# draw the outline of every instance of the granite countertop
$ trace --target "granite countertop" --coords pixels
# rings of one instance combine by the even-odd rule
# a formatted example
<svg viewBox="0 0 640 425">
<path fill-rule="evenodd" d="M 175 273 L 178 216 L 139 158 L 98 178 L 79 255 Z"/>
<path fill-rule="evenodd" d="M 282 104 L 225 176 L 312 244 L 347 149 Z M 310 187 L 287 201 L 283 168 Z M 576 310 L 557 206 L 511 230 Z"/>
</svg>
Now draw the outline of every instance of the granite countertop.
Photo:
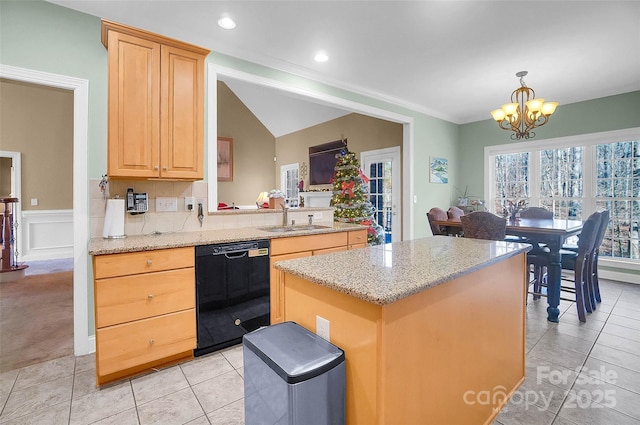
<svg viewBox="0 0 640 425">
<path fill-rule="evenodd" d="M 300 230 L 281 232 L 272 232 L 259 229 L 278 226 L 264 226 L 189 232 L 172 232 L 153 234 L 129 236 L 119 239 L 92 238 L 89 243 L 88 254 L 93 255 L 101 255 L 128 252 L 132 252 L 212 244 L 276 238 L 339 232 L 367 228 L 361 225 L 335 222 L 330 223 L 318 223 L 319 226 L 328 226 L 324 228 L 320 228 L 312 230 L 306 230 L 302 225 Z"/>
<path fill-rule="evenodd" d="M 378 305 L 385 305 L 454 279 L 519 254 L 531 250 L 531 245 L 514 243 L 489 241 L 441 236 L 411 240 L 347 251 L 276 262 L 275 268 L 298 276 L 312 282 Z"/>
</svg>

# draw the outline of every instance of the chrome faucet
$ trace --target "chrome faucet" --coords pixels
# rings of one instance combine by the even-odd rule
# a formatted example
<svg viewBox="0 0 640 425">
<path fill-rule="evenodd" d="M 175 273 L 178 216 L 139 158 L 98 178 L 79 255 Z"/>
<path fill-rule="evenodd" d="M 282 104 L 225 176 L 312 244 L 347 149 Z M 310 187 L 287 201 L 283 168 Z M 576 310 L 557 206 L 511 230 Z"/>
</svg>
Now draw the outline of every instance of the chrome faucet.
<svg viewBox="0 0 640 425">
<path fill-rule="evenodd" d="M 288 207 L 283 203 L 280 204 L 283 210 L 283 215 L 282 226 L 286 226 L 285 227 L 288 225 Z"/>
</svg>

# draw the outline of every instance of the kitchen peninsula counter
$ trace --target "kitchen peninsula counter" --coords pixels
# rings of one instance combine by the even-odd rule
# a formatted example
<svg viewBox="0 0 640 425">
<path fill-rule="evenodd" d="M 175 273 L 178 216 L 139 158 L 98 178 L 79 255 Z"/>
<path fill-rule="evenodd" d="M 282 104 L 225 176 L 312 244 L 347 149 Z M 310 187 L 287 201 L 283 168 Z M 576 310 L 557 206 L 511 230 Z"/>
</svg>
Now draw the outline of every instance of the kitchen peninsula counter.
<svg viewBox="0 0 640 425">
<path fill-rule="evenodd" d="M 491 423 L 512 392 L 516 390 L 525 376 L 525 302 L 527 283 L 526 256 L 529 245 L 438 236 L 313 257 L 276 262 L 275 267 L 284 273 L 284 320 L 296 322 L 315 332 L 318 316 L 330 321 L 330 341 L 345 350 L 347 367 L 347 424 L 372 424 L 453 423 L 476 424 Z"/>
<path fill-rule="evenodd" d="M 300 230 L 281 232 L 266 231 L 261 229 L 275 226 L 263 226 L 212 230 L 189 232 L 171 232 L 129 236 L 119 239 L 92 238 L 89 243 L 89 255 L 101 255 L 119 253 L 144 251 L 212 244 L 235 242 L 264 239 L 269 239 L 350 231 L 365 228 L 361 225 L 334 222 L 328 223 L 317 223 L 327 227 L 310 230 Z"/>
</svg>

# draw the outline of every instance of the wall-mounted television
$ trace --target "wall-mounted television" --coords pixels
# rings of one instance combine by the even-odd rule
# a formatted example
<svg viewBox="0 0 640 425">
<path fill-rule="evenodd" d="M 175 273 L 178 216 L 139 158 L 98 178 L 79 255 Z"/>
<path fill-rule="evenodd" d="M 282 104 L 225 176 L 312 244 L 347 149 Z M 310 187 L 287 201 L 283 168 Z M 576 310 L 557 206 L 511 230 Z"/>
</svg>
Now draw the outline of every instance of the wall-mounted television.
<svg viewBox="0 0 640 425">
<path fill-rule="evenodd" d="M 317 185 L 330 184 L 337 161 L 337 156 L 341 151 L 346 150 L 347 144 L 347 139 L 336 141 L 309 147 L 309 169 L 310 185 Z"/>
</svg>

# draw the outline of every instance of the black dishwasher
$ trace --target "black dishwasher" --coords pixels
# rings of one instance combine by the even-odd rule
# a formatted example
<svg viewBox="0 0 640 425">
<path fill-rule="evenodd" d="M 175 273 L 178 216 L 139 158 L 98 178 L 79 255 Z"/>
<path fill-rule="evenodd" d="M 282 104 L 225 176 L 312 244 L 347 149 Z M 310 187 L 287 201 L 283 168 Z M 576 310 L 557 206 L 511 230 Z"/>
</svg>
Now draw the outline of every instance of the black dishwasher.
<svg viewBox="0 0 640 425">
<path fill-rule="evenodd" d="M 197 319 L 197 347 L 194 351 L 195 356 L 201 355 L 240 343 L 244 334 L 269 324 L 270 293 L 269 240 L 259 240 L 233 243 L 195 246 L 196 297 Z"/>
</svg>

